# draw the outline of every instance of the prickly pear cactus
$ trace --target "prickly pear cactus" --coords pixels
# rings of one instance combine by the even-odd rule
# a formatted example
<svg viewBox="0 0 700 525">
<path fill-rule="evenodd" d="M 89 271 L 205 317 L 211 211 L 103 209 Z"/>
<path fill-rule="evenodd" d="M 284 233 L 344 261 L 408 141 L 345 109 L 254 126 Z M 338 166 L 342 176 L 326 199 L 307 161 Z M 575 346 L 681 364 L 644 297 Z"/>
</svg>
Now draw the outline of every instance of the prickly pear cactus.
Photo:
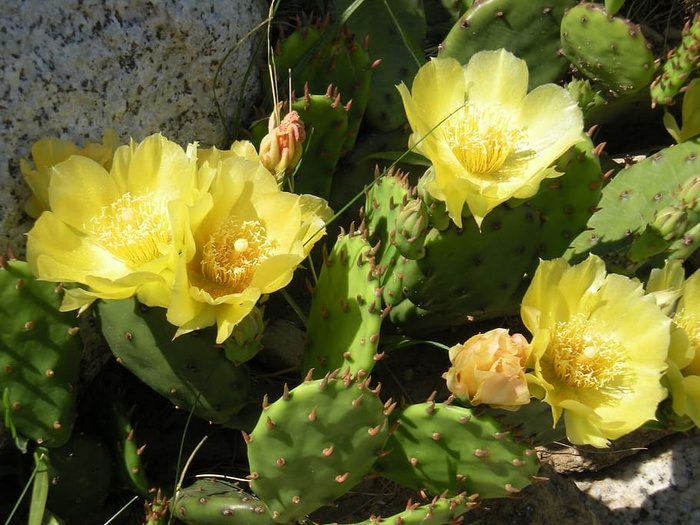
<svg viewBox="0 0 700 525">
<path fill-rule="evenodd" d="M 142 458 L 142 454 L 146 444 L 140 444 L 136 439 L 134 430 L 128 412 L 121 399 L 115 395 L 109 395 L 104 407 L 106 423 L 106 439 L 113 456 L 113 467 L 115 478 L 131 490 L 144 497 L 148 496 L 152 487 L 147 478 Z"/>
<path fill-rule="evenodd" d="M 385 314 L 382 310 L 381 290 L 375 274 L 374 251 L 362 233 L 352 232 L 339 236 L 329 255 L 324 256 L 323 266 L 313 294 L 307 327 L 307 346 L 303 357 L 302 368 L 304 372 L 311 371 L 315 377 L 319 378 L 336 369 L 349 370 L 354 373 L 361 371 L 370 372 L 376 360 L 380 325 Z"/>
<path fill-rule="evenodd" d="M 191 485 L 179 491 L 171 504 L 172 514 L 185 523 L 200 525 L 224 523 L 234 523 L 240 525 L 271 525 L 275 523 L 263 503 L 253 495 L 247 493 L 236 485 L 217 478 L 200 478 Z"/>
<path fill-rule="evenodd" d="M 397 425 L 386 445 L 387 454 L 382 456 L 376 466 L 381 475 L 405 486 L 437 495 L 446 492 L 456 494 L 464 492 L 484 498 L 502 497 L 516 493 L 531 483 L 539 468 L 539 463 L 536 454 L 525 445 L 519 443 L 492 418 L 485 415 L 476 416 L 472 410 L 447 404 L 430 402 L 409 406 L 395 413 L 394 421 Z"/>
<path fill-rule="evenodd" d="M 332 3 L 335 16 L 342 17 L 346 12 L 351 13 L 347 20 L 347 24 L 358 40 L 367 39 L 367 49 L 373 60 L 379 59 L 383 62 L 374 69 L 370 84 L 370 94 L 365 113 L 364 122 L 376 129 L 386 131 L 397 129 L 407 120 L 400 96 L 395 86 L 402 81 L 409 83 L 419 68 L 425 61 L 422 45 L 426 37 L 426 25 L 422 2 L 418 0 L 394 0 L 390 2 L 354 2 L 350 0 L 338 0 Z"/>
<path fill-rule="evenodd" d="M 348 115 L 349 107 L 341 104 L 339 93 L 333 90 L 333 86 L 328 86 L 328 91 L 323 95 L 312 94 L 307 90 L 302 97 L 292 103 L 292 110 L 296 110 L 307 129 L 307 137 L 301 162 L 294 176 L 294 191 L 301 194 L 308 193 L 328 199 L 330 194 L 333 174 L 342 152 L 342 145 L 348 129 Z"/>
<path fill-rule="evenodd" d="M 527 62 L 530 76 L 529 81 L 530 89 L 542 84 L 560 80 L 566 72 L 569 64 L 565 58 L 561 56 L 559 39 L 560 23 L 565 11 L 575 4 L 575 0 L 541 0 L 522 2 L 515 2 L 511 0 L 484 0 L 475 2 L 457 21 L 440 46 L 439 56 L 455 58 L 465 65 L 475 52 L 486 50 L 506 49 Z"/>
<path fill-rule="evenodd" d="M 603 176 L 599 158 L 600 148 L 595 148 L 589 137 L 584 136 L 583 140 L 570 149 L 557 163 L 557 169 L 565 174 L 560 177 L 544 180 L 536 196 L 530 200 L 529 204 L 542 221 L 541 246 L 538 254 L 541 259 L 550 259 L 561 257 L 575 237 L 584 229 L 599 202 L 603 185 Z"/>
<path fill-rule="evenodd" d="M 700 16 L 696 15 L 692 22 L 688 21 L 683 30 L 683 37 L 679 45 L 670 52 L 661 69 L 660 75 L 655 79 L 650 87 L 652 106 L 659 104 L 668 105 L 672 103 L 675 97 L 686 84 L 690 81 L 692 73 L 697 69 L 700 58 Z"/>
<path fill-rule="evenodd" d="M 308 21 L 300 24 L 295 31 L 277 44 L 275 51 L 275 61 L 279 86 L 288 86 L 290 70 L 292 89 L 297 93 L 323 93 L 332 84 L 338 92 L 343 104 L 348 106 L 348 127 L 342 141 L 341 151 L 345 153 L 353 148 L 370 94 L 370 83 L 374 65 L 367 52 L 367 42 L 358 42 L 345 25 L 339 27 L 330 27 L 327 19 L 318 21 L 314 24 Z"/>
<path fill-rule="evenodd" d="M 405 510 L 395 515 L 386 517 L 374 516 L 367 520 L 354 525 L 373 525 L 377 523 L 385 523 L 389 525 L 439 525 L 460 523 L 460 516 L 478 505 L 477 501 L 464 495 L 459 495 L 454 497 L 440 497 L 436 496 L 428 503 L 422 505 L 418 503 L 408 502 Z"/>
<path fill-rule="evenodd" d="M 62 299 L 62 286 L 36 280 L 25 262 L 8 259 L 0 255 L 0 369 L 0 392 L 2 396 L 0 411 L 8 428 L 21 440 L 32 440 L 47 447 L 63 446 L 71 436 L 76 415 L 76 399 L 82 344 L 76 325 L 75 314 L 58 312 Z"/>
<path fill-rule="evenodd" d="M 512 208 L 502 205 L 493 210 L 484 220 L 480 232 L 474 220 L 465 220 L 464 229 L 459 229 L 453 224 L 443 231 L 431 229 L 425 237 L 425 256 L 416 260 L 407 260 L 402 270 L 404 297 L 417 307 L 438 314 L 434 319 L 440 328 L 446 327 L 443 323 L 460 318 L 466 323 L 469 316 L 489 317 L 516 308 L 518 303 L 517 292 L 525 273 L 535 263 L 541 229 L 541 222 L 531 208 L 524 206 Z M 391 312 L 392 320 L 410 330 L 412 319 L 403 324 L 399 318 L 402 309 L 393 308 Z M 457 262 L 460 268 L 459 272 L 453 271 Z M 419 329 L 428 329 L 424 324 Z"/>
<path fill-rule="evenodd" d="M 107 497 L 112 477 L 112 457 L 107 447 L 96 437 L 82 433 L 75 433 L 65 445 L 49 450 L 49 479 L 51 480 L 47 502 L 48 508 L 63 519 L 79 520 L 99 510 L 103 505 Z"/>
<path fill-rule="evenodd" d="M 211 329 L 204 330 L 200 333 L 186 334 L 173 340 L 175 328 L 165 320 L 165 310 L 158 308 L 146 308 L 133 299 L 99 302 L 98 309 L 103 333 L 112 352 L 118 360 L 145 383 L 178 406 L 212 422 L 226 426 L 237 426 L 236 415 L 248 401 L 249 380 L 247 369 L 244 365 L 238 366 L 226 358 L 224 349 L 214 345 L 215 338 Z"/>
<path fill-rule="evenodd" d="M 514 411 L 498 409 L 489 409 L 488 414 L 496 420 L 504 431 L 509 431 L 517 441 L 532 448 L 541 445 L 545 445 L 564 440 L 566 436 L 563 417 L 554 426 L 551 406 L 534 398 L 529 403 Z"/>
<path fill-rule="evenodd" d="M 602 5 L 591 3 L 581 3 L 568 11 L 561 20 L 561 45 L 566 56 L 583 74 L 603 87 L 619 94 L 630 94 L 640 91 L 649 86 L 654 76 L 654 57 L 650 45 L 646 40 L 639 26 L 622 18 L 610 16 Z"/>
<path fill-rule="evenodd" d="M 341 496 L 362 480 L 371 468 L 388 436 L 388 428 L 384 405 L 378 397 L 378 389 L 371 390 L 368 379 L 363 380 L 347 373 L 342 376 L 336 371 L 319 380 L 308 379 L 292 390 L 286 390 L 281 398 L 271 404 L 264 405 L 260 419 L 251 434 L 246 436 L 251 473 L 249 477 L 251 489 L 264 501 L 276 523 L 286 523 L 298 519 Z"/>
<path fill-rule="evenodd" d="M 689 207 L 685 222 L 668 223 L 671 218 L 659 213 L 675 203 L 679 206 L 695 206 L 693 198 L 686 194 L 696 188 L 693 177 L 700 172 L 700 137 L 664 149 L 630 167 L 619 172 L 603 190 L 598 211 L 590 218 L 586 230 L 577 236 L 564 256 L 575 261 L 582 259 L 590 252 L 604 257 L 621 273 L 633 274 L 647 263 L 655 265 L 665 258 L 687 257 L 698 245 L 696 230 L 697 226 L 697 215 Z M 687 221 L 695 217 L 695 222 Z"/>
</svg>

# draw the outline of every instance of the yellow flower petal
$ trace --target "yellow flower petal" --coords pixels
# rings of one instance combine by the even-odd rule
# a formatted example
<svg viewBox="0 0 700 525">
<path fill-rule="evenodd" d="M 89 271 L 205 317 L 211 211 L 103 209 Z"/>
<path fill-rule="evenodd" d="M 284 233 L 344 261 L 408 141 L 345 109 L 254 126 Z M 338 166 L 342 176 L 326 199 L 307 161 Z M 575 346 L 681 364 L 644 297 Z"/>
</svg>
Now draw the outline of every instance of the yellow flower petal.
<svg viewBox="0 0 700 525">
<path fill-rule="evenodd" d="M 20 160 L 20 168 L 21 172 L 32 191 L 32 195 L 25 205 L 25 210 L 30 216 L 38 218 L 41 213 L 50 209 L 49 196 L 48 190 L 52 174 L 52 168 L 72 156 L 77 155 L 91 159 L 107 169 L 111 166 L 113 154 L 118 145 L 118 137 L 113 130 L 106 130 L 104 136 L 102 144 L 94 143 L 87 143 L 84 148 L 79 148 L 71 142 L 52 137 L 40 139 L 32 147 L 32 157 L 35 167 L 28 161 L 24 159 Z"/>
<path fill-rule="evenodd" d="M 529 75 L 527 64 L 504 49 L 485 51 L 477 53 L 471 58 L 464 72 L 467 87 L 468 99 L 473 100 L 488 106 L 499 106 L 508 111 L 518 112 L 528 87 Z"/>
<path fill-rule="evenodd" d="M 89 274 L 99 273 L 117 278 L 128 271 L 127 266 L 115 259 L 111 253 L 62 221 L 52 212 L 46 212 L 37 221 L 28 234 L 27 243 L 28 261 L 33 273 L 41 279 L 57 282 L 84 282 Z"/>
<path fill-rule="evenodd" d="M 51 184 L 49 188 L 49 197 L 51 210 L 65 223 L 83 232 L 87 224 L 94 217 L 99 215 L 103 209 L 119 198 L 120 194 L 109 173 L 101 166 L 95 162 L 84 157 L 74 156 L 53 168 Z"/>
</svg>

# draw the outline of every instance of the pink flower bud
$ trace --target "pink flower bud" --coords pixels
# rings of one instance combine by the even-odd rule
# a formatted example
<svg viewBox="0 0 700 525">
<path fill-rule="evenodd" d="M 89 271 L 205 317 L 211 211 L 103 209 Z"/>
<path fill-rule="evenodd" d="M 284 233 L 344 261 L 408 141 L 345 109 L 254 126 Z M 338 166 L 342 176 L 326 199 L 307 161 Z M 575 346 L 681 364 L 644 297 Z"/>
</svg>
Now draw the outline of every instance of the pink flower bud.
<svg viewBox="0 0 700 525">
<path fill-rule="evenodd" d="M 515 410 L 521 405 L 529 403 L 530 396 L 525 375 L 525 367 L 528 351 L 528 341 L 520 334 L 509 335 L 506 329 L 499 328 L 473 336 L 464 343 L 453 346 L 448 352 L 452 365 L 442 377 L 446 379 L 448 389 L 456 395 L 466 397 L 472 405 L 487 404 L 495 408 Z"/>
<path fill-rule="evenodd" d="M 277 126 L 276 115 L 271 116 L 269 123 L 269 132 L 262 140 L 260 146 L 260 158 L 264 166 L 279 180 L 286 173 L 291 172 L 299 161 L 303 150 L 302 145 L 306 137 L 304 125 L 296 111 L 290 111 Z"/>
</svg>

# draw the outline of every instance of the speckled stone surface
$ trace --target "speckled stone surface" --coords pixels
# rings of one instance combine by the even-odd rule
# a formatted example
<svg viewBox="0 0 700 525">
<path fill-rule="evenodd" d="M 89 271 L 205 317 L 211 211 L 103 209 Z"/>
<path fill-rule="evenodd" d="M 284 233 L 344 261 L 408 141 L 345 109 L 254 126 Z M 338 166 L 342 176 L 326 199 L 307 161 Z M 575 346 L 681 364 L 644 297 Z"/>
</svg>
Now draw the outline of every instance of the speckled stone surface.
<svg viewBox="0 0 700 525">
<path fill-rule="evenodd" d="M 104 128 L 111 127 L 126 141 L 130 136 L 138 140 L 157 131 L 182 144 L 197 140 L 202 144 L 224 146 L 225 131 L 216 109 L 213 90 L 215 73 L 227 52 L 266 16 L 262 0 L 238 0 L 225 2 L 206 0 L 5 0 L 0 11 L 0 176 L 0 249 L 11 247 L 21 254 L 23 250 L 22 235 L 30 226 L 18 203 L 23 202 L 28 192 L 19 174 L 19 158 L 28 157 L 32 143 L 45 136 L 57 136 L 81 144 L 88 139 L 100 142 Z M 241 89 L 253 50 L 253 41 L 248 39 L 223 63 L 216 88 L 224 115 L 231 119 L 242 96 L 243 107 L 248 107 L 257 89 L 256 75 L 246 88 Z"/>
<path fill-rule="evenodd" d="M 608 525 L 628 525 L 632 524 L 649 525 L 700 524 L 700 434 L 696 431 L 687 435 L 677 434 L 654 443 L 646 450 L 592 476 L 577 477 L 574 482 L 588 499 L 588 505 L 599 517 L 601 523 Z"/>
</svg>

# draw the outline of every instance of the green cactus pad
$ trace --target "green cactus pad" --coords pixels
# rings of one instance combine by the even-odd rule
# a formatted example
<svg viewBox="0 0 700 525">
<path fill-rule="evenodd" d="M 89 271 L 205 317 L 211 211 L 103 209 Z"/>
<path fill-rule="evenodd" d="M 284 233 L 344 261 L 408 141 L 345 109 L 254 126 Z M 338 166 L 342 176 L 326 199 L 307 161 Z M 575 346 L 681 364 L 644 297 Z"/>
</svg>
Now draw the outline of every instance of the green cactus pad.
<svg viewBox="0 0 700 525">
<path fill-rule="evenodd" d="M 321 380 L 306 380 L 273 403 L 263 407 L 263 412 L 252 433 L 247 438 L 251 488 L 266 504 L 276 522 L 285 523 L 299 519 L 344 494 L 364 478 L 371 468 L 388 435 L 384 406 L 377 396 L 379 390 L 371 390 L 367 381 L 356 380 L 347 374 L 339 378 L 337 371 Z"/>
<path fill-rule="evenodd" d="M 537 455 L 526 446 L 519 443 L 492 418 L 485 415 L 476 416 L 471 409 L 431 402 L 409 406 L 394 415 L 398 426 L 392 433 L 385 447 L 388 453 L 377 462 L 376 467 L 381 475 L 411 489 L 424 490 L 431 494 L 456 493 L 478 494 L 480 498 L 504 497 L 516 493 L 531 483 L 539 468 Z"/>
<path fill-rule="evenodd" d="M 650 87 L 650 92 L 652 100 L 652 107 L 658 104 L 668 105 L 673 103 L 674 98 L 680 91 L 683 86 L 687 85 L 692 77 L 692 73 L 697 69 L 700 58 L 700 16 L 696 16 L 692 22 L 689 21 L 683 29 L 683 38 L 677 47 L 673 49 L 662 66 L 660 75 L 655 79 Z"/>
<path fill-rule="evenodd" d="M 600 84 L 604 88 L 620 94 L 629 94 L 637 92 L 649 86 L 654 76 L 654 57 L 650 46 L 638 26 L 622 18 L 609 16 L 602 5 L 590 3 L 582 3 L 567 11 L 561 22 L 561 44 L 566 56 L 584 75 Z"/>
<path fill-rule="evenodd" d="M 538 255 L 543 259 L 550 259 L 561 257 L 575 237 L 583 230 L 599 202 L 603 185 L 602 171 L 599 158 L 589 137 L 583 135 L 583 140 L 570 149 L 557 163 L 557 169 L 565 173 L 561 177 L 544 180 L 537 195 L 528 202 L 543 222 L 541 238 L 541 248 Z"/>
<path fill-rule="evenodd" d="M 148 497 L 152 487 L 147 478 L 141 456 L 145 446 L 138 443 L 135 438 L 135 433 L 125 406 L 118 396 L 108 393 L 105 397 L 106 404 L 105 411 L 108 440 L 113 456 L 113 467 L 115 476 L 126 486 L 143 497 Z"/>
<path fill-rule="evenodd" d="M 308 193 L 327 199 L 330 195 L 333 174 L 342 152 L 342 145 L 348 129 L 348 109 L 341 104 L 339 95 L 330 88 L 324 95 L 315 95 L 307 91 L 302 98 L 298 99 L 292 103 L 292 110 L 296 111 L 306 127 L 307 135 L 302 158 L 294 177 L 294 192 L 299 193 Z"/>
<path fill-rule="evenodd" d="M 238 486 L 223 480 L 214 478 L 201 478 L 188 487 L 181 489 L 171 503 L 171 512 L 180 520 L 188 524 L 205 525 L 214 525 L 222 523 L 229 523 L 237 525 L 271 525 L 275 523 L 272 519 L 264 504 L 258 499 L 242 490 Z"/>
<path fill-rule="evenodd" d="M 371 61 L 364 44 L 356 41 L 354 35 L 349 32 L 347 27 L 333 28 L 324 23 L 319 22 L 316 26 L 306 26 L 298 28 L 276 46 L 275 57 L 279 87 L 288 86 L 290 69 L 292 89 L 297 93 L 302 93 L 307 89 L 312 93 L 324 93 L 331 84 L 338 90 L 343 104 L 349 104 L 348 115 L 348 128 L 343 138 L 341 151 L 344 153 L 353 148 L 370 94 L 370 80 L 373 72 Z"/>
<path fill-rule="evenodd" d="M 375 525 L 380 522 L 389 525 L 439 525 L 460 523 L 459 517 L 479 504 L 474 499 L 463 496 L 458 496 L 447 498 L 435 496 L 431 502 L 422 505 L 409 501 L 406 510 L 388 517 L 373 516 L 369 519 L 353 525 Z"/>
<path fill-rule="evenodd" d="M 379 248 L 374 262 L 377 268 L 376 275 L 382 291 L 382 298 L 385 304 L 393 305 L 402 299 L 402 270 L 404 262 L 396 243 L 402 244 L 408 250 L 409 245 L 414 248 L 414 252 L 422 252 L 422 245 L 427 228 L 427 217 L 424 229 L 409 242 L 405 228 L 396 225 L 404 206 L 409 202 L 419 202 L 413 199 L 415 191 L 411 188 L 406 175 L 390 169 L 386 174 L 377 179 L 367 192 L 364 210 L 364 220 L 367 227 L 369 240 Z"/>
<path fill-rule="evenodd" d="M 46 507 L 62 518 L 82 522 L 81 518 L 101 509 L 107 497 L 112 477 L 112 457 L 108 448 L 96 437 L 82 433 L 75 433 L 64 446 L 49 450 L 49 477 L 51 481 Z"/>
<path fill-rule="evenodd" d="M 560 22 L 566 9 L 576 4 L 573 0 L 540 0 L 515 2 L 511 0 L 483 0 L 475 2 L 462 16 L 447 35 L 440 47 L 439 56 L 456 58 L 461 64 L 466 64 L 472 55 L 480 51 L 504 48 L 527 62 L 529 71 L 529 85 L 530 89 L 539 85 L 560 80 L 567 71 L 568 61 L 560 54 Z"/>
<path fill-rule="evenodd" d="M 29 439 L 50 448 L 64 445 L 72 434 L 76 413 L 75 409 L 80 360 L 83 348 L 74 313 L 65 313 L 58 310 L 62 300 L 62 286 L 35 280 L 26 262 L 6 259 L 0 255 L 0 368 L 0 392 L 2 396 L 0 411 L 8 427 L 22 439 Z"/>
<path fill-rule="evenodd" d="M 560 418 L 556 425 L 553 422 L 552 407 L 548 404 L 536 399 L 532 398 L 528 404 L 522 406 L 517 410 L 513 411 L 498 409 L 488 409 L 488 414 L 498 421 L 503 429 L 509 431 L 518 442 L 524 443 L 531 447 L 550 444 L 558 441 L 562 441 L 567 437 L 563 418 Z"/>
<path fill-rule="evenodd" d="M 370 94 L 363 121 L 375 129 L 383 131 L 395 130 L 407 121 L 401 98 L 395 86 L 403 81 L 408 84 L 425 61 L 422 45 L 426 37 L 426 28 L 425 15 L 421 0 L 393 0 L 389 2 L 360 2 L 347 20 L 347 24 L 358 40 L 367 39 L 369 57 L 383 61 L 373 71 L 370 86 Z M 332 3 L 335 15 L 339 16 L 353 4 L 353 0 L 337 0 Z"/>
<path fill-rule="evenodd" d="M 581 260 L 590 252 L 605 257 L 616 265 L 616 272 L 633 273 L 645 262 L 658 254 L 659 259 L 678 256 L 677 251 L 687 247 L 697 248 L 696 239 L 689 230 L 676 241 L 666 240 L 655 232 L 648 232 L 648 227 L 657 217 L 657 212 L 673 203 L 678 196 L 684 184 L 700 172 L 700 137 L 666 148 L 634 165 L 619 172 L 603 190 L 598 210 L 587 223 L 587 230 L 578 235 L 564 256 L 573 261 Z M 690 254 L 684 249 L 683 258 Z M 691 228 L 696 225 L 687 225 Z"/>
<path fill-rule="evenodd" d="M 312 299 L 307 327 L 307 346 L 303 357 L 302 368 L 305 373 L 312 369 L 315 377 L 319 378 L 336 369 L 348 370 L 355 374 L 362 370 L 368 373 L 373 367 L 376 359 L 382 315 L 381 289 L 376 281 L 373 249 L 361 234 L 353 233 L 340 236 L 329 254 L 325 258 Z"/>
<path fill-rule="evenodd" d="M 194 414 L 218 424 L 237 427 L 236 413 L 248 402 L 249 379 L 247 368 L 243 365 L 237 366 L 226 358 L 224 349 L 215 345 L 215 332 L 213 328 L 181 336 L 173 340 L 176 328 L 167 322 L 164 308 L 145 308 L 133 299 L 99 302 L 98 309 L 103 333 L 112 352 L 119 361 L 151 388 L 183 409 L 190 410 L 194 407 Z"/>
<path fill-rule="evenodd" d="M 437 312 L 448 312 L 452 315 L 462 315 L 466 321 L 467 315 L 486 316 L 491 312 L 517 306 L 518 300 L 516 293 L 525 273 L 533 264 L 539 244 L 541 224 L 533 211 L 524 205 L 513 208 L 501 204 L 486 216 L 480 231 L 473 220 L 466 219 L 463 231 L 452 224 L 444 232 L 433 229 L 427 234 L 425 241 L 426 255 L 419 260 L 407 260 L 403 269 L 404 296 L 422 309 Z"/>
</svg>

